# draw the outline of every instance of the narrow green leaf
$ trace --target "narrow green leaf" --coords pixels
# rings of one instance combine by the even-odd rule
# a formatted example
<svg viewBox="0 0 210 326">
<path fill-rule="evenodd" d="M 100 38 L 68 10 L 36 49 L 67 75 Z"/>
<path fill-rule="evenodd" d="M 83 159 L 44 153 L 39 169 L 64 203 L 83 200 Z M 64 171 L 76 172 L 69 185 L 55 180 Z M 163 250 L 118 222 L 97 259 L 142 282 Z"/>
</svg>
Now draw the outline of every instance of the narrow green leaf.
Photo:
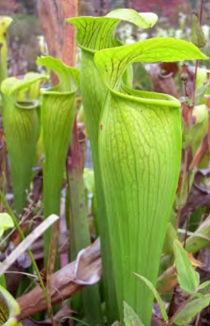
<svg viewBox="0 0 210 326">
<path fill-rule="evenodd" d="M 166 322 L 168 322 L 168 316 L 166 310 L 164 306 L 164 304 L 159 294 L 153 284 L 146 278 L 141 275 L 134 273 L 140 280 L 144 282 L 153 294 L 160 308 L 163 319 Z"/>
<path fill-rule="evenodd" d="M 6 325 L 9 326 L 15 326 L 18 322 L 17 318 L 20 313 L 20 308 L 16 300 L 12 297 L 10 293 L 0 285 L 0 326 Z"/>
<path fill-rule="evenodd" d="M 86 191 L 91 193 L 91 212 L 93 216 L 95 225 L 95 230 L 98 237 L 99 235 L 99 229 L 98 220 L 96 214 L 96 209 L 97 203 L 96 198 L 95 181 L 94 174 L 94 170 L 89 168 L 85 168 L 84 171 L 83 175 L 85 188 Z"/>
<path fill-rule="evenodd" d="M 177 240 L 177 233 L 175 229 L 172 224 L 172 223 L 169 222 L 167 227 L 166 234 L 164 242 L 163 251 L 164 254 L 173 254 L 173 243 L 176 238 Z"/>
<path fill-rule="evenodd" d="M 203 290 L 205 290 L 208 286 L 209 288 L 210 282 L 210 281 L 205 281 L 207 282 L 203 282 L 203 283 L 199 285 L 198 290 L 198 291 Z"/>
<path fill-rule="evenodd" d="M 210 293 L 210 281 L 206 281 L 199 285 L 197 294 L 205 295 Z"/>
<path fill-rule="evenodd" d="M 49 56 L 37 58 L 37 64 L 42 65 L 54 71 L 58 75 L 59 83 L 54 87 L 42 92 L 42 98 L 41 117 L 43 132 L 44 160 L 44 216 L 46 217 L 52 214 L 60 214 L 60 201 L 66 157 L 70 142 L 75 114 L 75 98 L 79 82 L 79 71 L 64 64 L 59 59 L 55 59 Z M 44 236 L 45 245 L 45 261 L 47 262 L 49 254 L 49 245 L 51 237 L 52 229 L 48 229 Z"/>
<path fill-rule="evenodd" d="M 173 323 L 180 326 L 188 325 L 194 317 L 206 307 L 209 305 L 210 301 L 210 294 L 207 294 L 200 298 L 196 299 L 193 300 L 186 304 L 182 310 L 177 314 L 173 320 Z"/>
<path fill-rule="evenodd" d="M 14 203 L 17 213 L 21 213 L 26 203 L 26 190 L 29 189 L 32 173 L 32 168 L 34 163 L 36 143 L 39 132 L 39 119 L 37 110 L 40 102 L 26 99 L 17 102 L 18 92 L 29 88 L 34 83 L 36 83 L 46 79 L 45 76 L 38 74 L 33 74 L 32 76 L 28 75 L 20 78 L 16 77 L 11 77 L 5 80 L 4 81 L 1 86 L 1 90 L 3 95 L 3 121 L 11 167 L 11 173 L 14 191 Z"/>
<path fill-rule="evenodd" d="M 144 326 L 139 317 L 138 316 L 129 305 L 125 302 L 123 302 L 124 310 L 124 320 L 125 326 Z"/>
<path fill-rule="evenodd" d="M 209 238 L 210 232 L 210 216 L 208 216 L 208 217 L 199 227 L 194 233 L 187 238 L 186 245 L 186 250 L 189 252 L 195 253 L 207 246 L 209 246 L 210 242 L 210 236 Z"/>
<path fill-rule="evenodd" d="M 209 90 L 210 84 L 210 80 L 204 84 L 199 88 L 196 90 L 195 97 L 195 103 L 198 104 L 202 103 L 202 100 L 206 101 L 205 100 L 204 96 L 207 92 L 207 95 Z"/>
<path fill-rule="evenodd" d="M 195 271 L 189 258 L 188 257 L 187 253 L 183 248 L 181 244 L 178 240 L 175 240 L 174 243 L 175 264 L 176 265 L 178 281 L 180 286 L 183 291 L 189 294 L 191 294 L 197 291 L 199 284 L 199 274 Z"/>
</svg>

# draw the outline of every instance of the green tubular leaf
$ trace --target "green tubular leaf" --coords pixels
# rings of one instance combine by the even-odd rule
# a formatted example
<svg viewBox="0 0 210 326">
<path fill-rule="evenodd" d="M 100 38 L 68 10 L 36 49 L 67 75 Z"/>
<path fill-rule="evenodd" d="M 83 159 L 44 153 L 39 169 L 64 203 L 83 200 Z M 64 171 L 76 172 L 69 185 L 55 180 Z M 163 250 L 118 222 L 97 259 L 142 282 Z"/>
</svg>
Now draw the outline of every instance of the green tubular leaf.
<svg viewBox="0 0 210 326">
<path fill-rule="evenodd" d="M 1 286 L 0 287 L 0 326 L 13 326 L 17 324 L 18 322 L 17 318 L 20 313 L 20 308 L 16 300 L 12 297 L 8 291 Z"/>
<path fill-rule="evenodd" d="M 5 99 L 5 102 L 3 113 L 3 121 L 6 134 L 7 145 L 11 167 L 11 172 L 14 194 L 14 204 L 16 212 L 20 215 L 26 203 L 26 191 L 29 187 L 32 175 L 32 169 L 34 161 L 36 141 L 38 137 L 39 123 L 38 116 L 36 110 L 39 106 L 38 102 L 26 102 L 15 103 Z"/>
<path fill-rule="evenodd" d="M 139 284 L 132 277 L 132 272 L 136 272 L 146 278 L 155 286 L 166 228 L 173 203 L 178 179 L 181 155 L 181 127 L 180 104 L 176 99 L 168 95 L 145 92 L 140 92 L 124 87 L 122 77 L 129 65 L 137 61 L 149 62 L 164 61 L 175 61 L 187 59 L 206 58 L 194 45 L 187 42 L 173 39 L 158 38 L 144 41 L 131 45 L 98 51 L 95 55 L 95 62 L 109 91 L 105 99 L 99 132 L 99 152 L 101 173 L 105 195 L 109 230 L 117 292 L 118 302 L 122 322 L 122 301 L 126 301 L 142 319 L 146 326 L 150 325 L 152 311 L 153 295 L 143 283 Z"/>
<path fill-rule="evenodd" d="M 6 36 L 6 32 L 11 23 L 12 23 L 13 19 L 11 17 L 7 16 L 0 16 L 0 43 L 2 43 L 2 45 L 5 41 Z"/>
<path fill-rule="evenodd" d="M 71 68 L 65 65 L 60 60 L 49 57 L 42 57 L 37 59 L 37 64 L 42 65 L 56 72 L 59 78 L 59 84 L 56 86 L 42 93 L 43 98 L 42 99 L 41 118 L 43 131 L 43 140 L 45 160 L 44 163 L 44 216 L 46 217 L 53 213 L 59 215 L 60 209 L 60 200 L 66 156 L 70 142 L 75 112 L 75 97 L 79 82 L 79 72 L 76 68 Z M 48 257 L 49 243 L 52 230 L 50 229 L 45 234 L 45 240 L 48 244 L 46 247 L 45 257 Z"/>
<path fill-rule="evenodd" d="M 173 324 L 181 326 L 188 325 L 195 316 L 203 309 L 209 305 L 210 301 L 210 295 L 208 294 L 200 298 L 196 299 L 193 300 L 186 304 L 186 306 L 177 314 L 173 320 Z"/>
<path fill-rule="evenodd" d="M 199 284 L 199 275 L 194 269 L 189 258 L 188 257 L 187 253 L 183 248 L 181 243 L 177 240 L 175 240 L 174 243 L 175 264 L 176 265 L 178 282 L 182 290 L 189 294 L 195 293 L 197 291 Z"/>
<path fill-rule="evenodd" d="M 81 70 L 81 92 L 88 132 L 90 139 L 93 157 L 94 172 L 97 201 L 97 214 L 99 218 L 102 256 L 104 287 L 106 304 L 108 319 L 108 323 L 111 324 L 118 318 L 117 311 L 117 307 L 115 301 L 115 288 L 112 273 L 111 253 L 110 248 L 106 212 L 103 190 L 101 181 L 101 177 L 98 154 L 98 134 L 99 124 L 102 107 L 107 91 L 97 70 L 93 59 L 94 53 L 98 50 L 106 48 L 115 47 L 121 45 L 119 41 L 114 36 L 114 32 L 120 21 L 128 21 L 134 24 L 140 28 L 148 28 L 155 23 L 157 16 L 151 13 L 137 14 L 134 10 L 126 9 L 112 11 L 107 16 L 98 18 L 92 17 L 79 17 L 66 20 L 77 28 L 77 44 L 82 49 Z"/>
<path fill-rule="evenodd" d="M 124 310 L 124 320 L 125 326 L 144 326 L 140 319 L 139 318 L 135 313 L 131 307 L 125 302 L 123 302 Z"/>
<path fill-rule="evenodd" d="M 175 194 L 178 179 L 181 154 L 181 125 L 180 106 L 178 101 L 170 96 L 152 93 L 135 91 L 135 98 L 133 90 L 130 96 L 114 92 L 107 97 L 101 122 L 99 143 L 100 153 L 100 161 L 105 194 L 111 244 L 118 300 L 122 318 L 122 302 L 125 300 L 141 318 L 145 326 L 149 325 L 152 312 L 153 295 L 143 282 L 139 282 L 133 277 L 132 272 L 136 272 L 145 277 L 155 286 L 165 233 Z"/>
<path fill-rule="evenodd" d="M 6 36 L 6 32 L 8 28 L 12 22 L 12 18 L 10 17 L 4 16 L 0 16 L 0 54 L 1 60 L 0 58 L 1 63 L 0 76 L 0 85 L 2 81 L 7 78 L 7 49 Z"/>
<path fill-rule="evenodd" d="M 21 213 L 26 203 L 26 191 L 29 187 L 31 179 L 33 163 L 34 163 L 36 142 L 38 137 L 39 129 L 39 120 L 37 110 L 39 106 L 39 101 L 25 100 L 20 102 L 16 100 L 19 91 L 29 88 L 32 84 L 45 79 L 45 76 L 38 74 L 32 78 L 28 78 L 27 76 L 19 78 L 13 77 L 6 79 L 2 84 L 1 90 L 3 95 L 3 119 L 4 129 L 6 133 L 6 137 L 7 145 L 11 167 L 11 173 L 14 191 L 14 202 L 15 208 L 18 214 Z"/>
</svg>

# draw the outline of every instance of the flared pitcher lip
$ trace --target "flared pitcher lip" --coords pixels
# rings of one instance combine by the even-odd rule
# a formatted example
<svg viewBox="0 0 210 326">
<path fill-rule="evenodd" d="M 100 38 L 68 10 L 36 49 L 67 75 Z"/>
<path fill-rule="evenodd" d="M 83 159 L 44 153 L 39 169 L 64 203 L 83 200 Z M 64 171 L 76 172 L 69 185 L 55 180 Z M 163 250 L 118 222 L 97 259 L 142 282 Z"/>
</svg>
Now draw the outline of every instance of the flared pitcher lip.
<svg viewBox="0 0 210 326">
<path fill-rule="evenodd" d="M 72 95 L 76 95 L 74 94 L 76 93 L 78 89 L 74 89 L 76 90 L 70 92 L 54 91 L 48 90 L 50 91 L 45 91 L 41 92 L 42 97 L 43 96 L 54 95 L 61 97 L 62 96 Z"/>
<path fill-rule="evenodd" d="M 106 84 L 107 87 L 111 94 L 121 98 L 135 102 L 151 105 L 149 104 L 156 104 L 160 106 L 165 106 L 178 109 L 181 107 L 181 103 L 179 100 L 172 96 L 168 94 L 162 93 L 153 92 L 145 91 L 141 91 L 124 86 L 128 91 L 133 91 L 140 94 L 141 93 L 153 94 L 154 94 L 161 97 L 161 95 L 165 97 L 165 99 L 161 99 L 155 98 L 156 99 L 150 98 L 146 98 L 134 96 L 129 94 L 125 94 L 121 92 L 117 91 L 113 89 L 108 85 Z"/>
<path fill-rule="evenodd" d="M 59 85 L 59 84 L 53 87 L 48 88 L 50 89 L 41 89 L 41 91 L 40 91 L 42 96 L 54 95 L 59 96 L 73 95 L 78 91 L 79 87 L 77 85 L 74 90 L 70 91 L 64 91 L 56 90 L 56 89 Z"/>
</svg>

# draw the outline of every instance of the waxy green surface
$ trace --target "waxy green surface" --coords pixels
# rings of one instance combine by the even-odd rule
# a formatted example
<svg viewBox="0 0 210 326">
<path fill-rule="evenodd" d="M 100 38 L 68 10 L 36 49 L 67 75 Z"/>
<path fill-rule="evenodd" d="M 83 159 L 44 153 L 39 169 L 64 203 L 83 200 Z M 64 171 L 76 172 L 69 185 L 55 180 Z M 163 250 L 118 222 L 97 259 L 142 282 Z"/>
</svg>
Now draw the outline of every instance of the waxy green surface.
<svg viewBox="0 0 210 326">
<path fill-rule="evenodd" d="M 35 157 L 36 144 L 39 132 L 39 121 L 37 109 L 39 108 L 39 102 L 36 100 L 29 100 L 23 97 L 21 101 L 18 101 L 18 94 L 28 89 L 35 83 L 40 82 L 46 79 L 45 76 L 38 74 L 26 74 L 23 78 L 11 77 L 4 80 L 1 87 L 1 91 L 3 95 L 3 123 L 6 136 L 7 146 L 10 160 L 11 172 L 14 194 L 14 203 L 15 209 L 18 214 L 22 213 L 26 202 L 26 191 L 29 190 L 30 183 L 32 176 L 32 169 Z"/>
<path fill-rule="evenodd" d="M 131 45 L 98 51 L 95 55 L 95 63 L 100 72 L 106 86 L 109 91 L 104 102 L 102 117 L 100 122 L 99 149 L 99 156 L 101 172 L 105 197 L 116 287 L 117 297 L 121 320 L 123 323 L 123 301 L 127 302 L 139 316 L 145 326 L 149 326 L 152 314 L 153 295 L 146 285 L 135 278 L 133 272 L 137 273 L 148 279 L 155 286 L 157 278 L 160 260 L 166 229 L 174 200 L 180 168 L 182 143 L 181 138 L 181 114 L 179 101 L 169 95 L 131 90 L 123 85 L 122 76 L 130 64 L 137 61 L 147 62 L 166 61 L 177 61 L 185 59 L 207 59 L 194 45 L 184 41 L 164 38 L 159 38 L 144 41 Z"/>
<path fill-rule="evenodd" d="M 42 92 L 41 120 L 43 136 L 44 158 L 44 192 L 43 196 L 44 206 L 44 216 L 47 217 L 51 214 L 60 214 L 60 200 L 66 161 L 67 152 L 70 145 L 73 123 L 75 115 L 75 98 L 79 83 L 79 71 L 64 64 L 59 59 L 55 59 L 49 56 L 37 58 L 37 64 L 44 66 L 56 73 L 59 79 L 59 85 Z M 45 240 L 48 245 L 46 245 L 45 256 L 47 259 L 52 229 L 48 229 L 45 233 Z"/>
<path fill-rule="evenodd" d="M 110 12 L 106 17 L 79 17 L 66 20 L 77 27 L 77 45 L 82 49 L 81 68 L 81 92 L 85 115 L 88 133 L 90 139 L 92 151 L 94 169 L 97 204 L 97 214 L 100 232 L 102 256 L 105 299 L 106 301 L 108 320 L 111 325 L 118 317 L 117 308 L 115 300 L 115 288 L 112 273 L 111 253 L 109 241 L 109 237 L 105 203 L 104 202 L 104 195 L 101 180 L 101 174 L 99 165 L 98 148 L 98 136 L 99 124 L 102 108 L 107 90 L 104 85 L 96 67 L 93 58 L 96 51 L 101 49 L 119 46 L 121 43 L 115 38 L 114 33 L 116 28 L 121 21 L 126 21 L 134 24 L 140 28 L 148 28 L 153 26 L 157 19 L 157 15 L 150 13 L 146 13 L 140 14 L 133 10 L 129 9 L 121 9 Z"/>
</svg>

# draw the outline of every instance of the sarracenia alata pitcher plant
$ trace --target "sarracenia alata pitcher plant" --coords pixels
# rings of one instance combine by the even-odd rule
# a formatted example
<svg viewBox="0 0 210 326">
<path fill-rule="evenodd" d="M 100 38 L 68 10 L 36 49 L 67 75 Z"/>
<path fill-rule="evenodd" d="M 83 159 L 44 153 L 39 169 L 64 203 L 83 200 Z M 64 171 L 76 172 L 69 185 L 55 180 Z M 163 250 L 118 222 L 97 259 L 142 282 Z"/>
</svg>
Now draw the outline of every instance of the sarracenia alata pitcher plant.
<svg viewBox="0 0 210 326">
<path fill-rule="evenodd" d="M 126 21 L 134 24 L 140 28 L 148 28 L 153 26 L 157 20 L 157 16 L 152 13 L 144 13 L 140 14 L 133 10 L 129 9 L 118 9 L 111 12 L 104 17 L 79 17 L 66 20 L 77 27 L 77 45 L 82 49 L 81 68 L 81 94 L 83 103 L 88 134 L 90 138 L 93 160 L 97 201 L 97 214 L 99 219 L 102 257 L 103 257 L 103 275 L 105 284 L 105 288 L 104 286 L 107 307 L 107 311 L 109 323 L 115 322 L 117 315 L 117 308 L 114 303 L 115 291 L 112 275 L 111 258 L 109 242 L 109 236 L 107 232 L 107 223 L 106 210 L 104 202 L 104 196 L 101 181 L 101 176 L 98 157 L 98 135 L 99 121 L 102 107 L 106 93 L 106 89 L 96 68 L 93 58 L 96 51 L 106 48 L 116 47 L 121 45 L 120 41 L 114 37 L 114 31 L 121 21 Z"/>
<path fill-rule="evenodd" d="M 118 304 L 121 319 L 123 323 L 123 301 L 127 302 L 139 316 L 145 326 L 149 326 L 152 314 L 153 296 L 145 284 L 134 277 L 133 272 L 140 274 L 146 278 L 155 286 L 158 273 L 160 259 L 165 233 L 175 196 L 180 168 L 181 156 L 181 121 L 180 102 L 169 95 L 132 90 L 123 84 L 123 75 L 130 64 L 137 61 L 146 62 L 165 62 L 208 58 L 195 46 L 185 41 L 167 38 L 156 38 L 147 40 L 131 45 L 98 51 L 95 55 L 95 62 L 108 91 L 103 106 L 99 129 L 99 159 L 106 205 L 112 257 Z"/>
<path fill-rule="evenodd" d="M 46 217 L 53 213 L 59 215 L 60 209 L 60 200 L 67 153 L 69 147 L 75 113 L 75 98 L 79 83 L 79 72 L 76 68 L 72 68 L 62 63 L 59 59 L 55 59 L 49 56 L 37 58 L 37 64 L 44 66 L 49 69 L 54 71 L 57 75 L 59 79 L 59 84 L 54 87 L 42 92 L 41 120 L 43 136 L 44 158 L 44 196 L 43 200 L 44 204 L 44 216 Z M 48 261 L 48 255 L 49 245 L 51 237 L 52 229 L 48 229 L 44 236 L 45 246 L 45 257 Z"/>
<path fill-rule="evenodd" d="M 7 78 L 7 47 L 6 32 L 8 28 L 12 22 L 12 18 L 10 17 L 4 16 L 0 16 L 0 85 L 2 81 Z"/>
<path fill-rule="evenodd" d="M 21 101 L 18 100 L 18 95 L 27 89 L 28 91 L 33 84 L 46 79 L 46 77 L 37 73 L 32 74 L 27 74 L 23 77 L 11 77 L 4 80 L 1 86 L 1 90 L 3 97 L 3 123 L 5 132 L 10 163 L 14 195 L 14 205 L 15 209 L 18 214 L 22 213 L 24 207 L 26 203 L 26 192 L 29 188 L 32 175 L 32 168 L 34 163 L 36 150 L 36 144 L 39 132 L 39 121 L 37 109 L 39 108 L 39 101 L 22 97 Z"/>
</svg>

